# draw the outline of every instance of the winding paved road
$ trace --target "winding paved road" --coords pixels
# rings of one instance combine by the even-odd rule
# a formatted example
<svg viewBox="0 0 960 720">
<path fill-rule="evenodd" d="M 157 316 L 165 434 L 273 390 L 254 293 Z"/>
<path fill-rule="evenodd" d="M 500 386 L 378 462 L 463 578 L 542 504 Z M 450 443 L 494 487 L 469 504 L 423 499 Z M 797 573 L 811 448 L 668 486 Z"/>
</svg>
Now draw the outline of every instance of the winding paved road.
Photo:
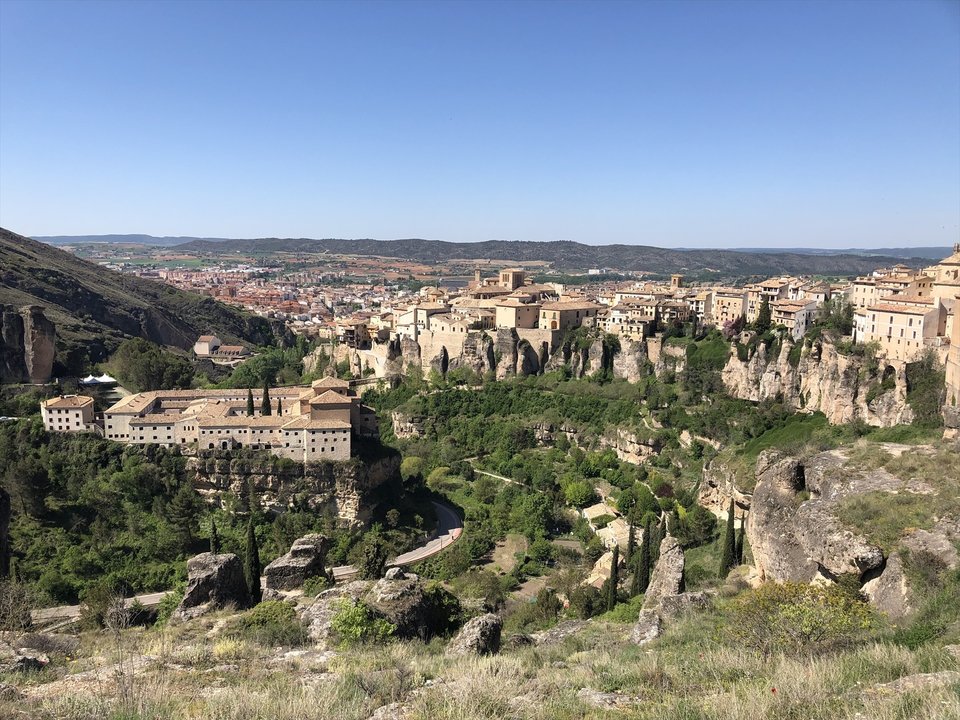
<svg viewBox="0 0 960 720">
<path fill-rule="evenodd" d="M 455 510 L 446 503 L 431 501 L 436 511 L 438 523 L 436 537 L 423 545 L 399 556 L 389 562 L 388 566 L 410 565 L 437 554 L 460 538 L 463 530 L 463 522 Z M 46 626 L 49 631 L 71 623 L 80 617 L 81 605 L 72 605 L 39 609 L 32 612 L 33 625 Z M 164 597 L 172 591 L 162 591 L 140 595 L 124 600 L 127 607 L 138 601 L 144 607 L 149 609 L 156 608 Z M 339 581 L 351 578 L 357 573 L 356 568 L 348 565 L 333 568 L 334 578 Z"/>
</svg>

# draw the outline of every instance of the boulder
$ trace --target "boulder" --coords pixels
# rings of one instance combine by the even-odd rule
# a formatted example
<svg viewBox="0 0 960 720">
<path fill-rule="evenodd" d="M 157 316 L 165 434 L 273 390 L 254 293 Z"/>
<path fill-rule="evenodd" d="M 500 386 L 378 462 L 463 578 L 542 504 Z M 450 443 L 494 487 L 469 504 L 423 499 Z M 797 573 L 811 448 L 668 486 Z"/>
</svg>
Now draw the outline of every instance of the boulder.
<svg viewBox="0 0 960 720">
<path fill-rule="evenodd" d="M 540 646 L 546 646 L 558 644 L 562 642 L 567 638 L 578 633 L 590 622 L 586 620 L 566 620 L 547 630 L 533 633 L 530 637 L 535 645 Z"/>
<path fill-rule="evenodd" d="M 188 581 L 184 596 L 173 615 L 176 620 L 188 620 L 212 611 L 229 607 L 246 608 L 250 603 L 249 594 L 240 559 L 234 554 L 224 554 L 202 553 L 190 559 L 187 564 Z"/>
<path fill-rule="evenodd" d="M 386 572 L 383 579 L 390 580 L 399 580 L 406 579 L 407 575 L 402 568 L 398 567 L 390 567 Z"/>
<path fill-rule="evenodd" d="M 910 590 L 899 553 L 893 552 L 887 560 L 881 572 L 864 583 L 861 589 L 875 607 L 893 619 L 902 619 L 912 611 Z"/>
<path fill-rule="evenodd" d="M 711 597 L 708 593 L 700 591 L 663 596 L 659 604 L 659 614 L 663 620 L 672 620 L 691 611 L 703 611 L 709 608 L 711 601 Z"/>
<path fill-rule="evenodd" d="M 659 558 L 650 579 L 642 608 L 652 608 L 658 606 L 663 597 L 680 593 L 683 589 L 684 555 L 677 540 L 672 535 L 667 535 L 661 543 Z"/>
<path fill-rule="evenodd" d="M 29 648 L 20 648 L 16 649 L 3 642 L 0 646 L 0 673 L 27 672 L 41 670 L 48 665 L 50 661 L 48 656 Z"/>
<path fill-rule="evenodd" d="M 289 552 L 270 563 L 264 570 L 266 588 L 273 590 L 292 590 L 301 588 L 306 579 L 323 574 L 326 555 L 330 542 L 326 536 L 319 534 L 310 534 L 295 540 Z"/>
<path fill-rule="evenodd" d="M 323 645 L 331 638 L 331 624 L 334 616 L 344 601 L 351 602 L 359 601 L 371 587 L 372 581 L 357 580 L 349 583 L 339 585 L 319 593 L 313 603 L 298 610 L 299 617 L 308 627 L 309 638 L 314 642 Z"/>
<path fill-rule="evenodd" d="M 464 655 L 483 655 L 497 653 L 500 647 L 502 624 L 502 619 L 494 613 L 488 613 L 472 619 L 465 624 L 458 634 L 447 647 L 446 654 L 451 656 Z"/>
<path fill-rule="evenodd" d="M 916 674 L 905 676 L 891 682 L 878 684 L 869 687 L 864 691 L 864 695 L 899 696 L 906 692 L 944 687 L 960 683 L 960 672 L 946 670 L 937 672 Z"/>
<path fill-rule="evenodd" d="M 914 530 L 903 538 L 902 543 L 911 553 L 920 555 L 925 553 L 936 557 L 945 565 L 947 569 L 954 570 L 960 565 L 960 556 L 953 541 L 958 539 L 952 528 L 952 524 L 942 519 L 931 531 L 920 529 Z"/>
<path fill-rule="evenodd" d="M 401 579 L 379 579 L 363 598 L 363 603 L 396 626 L 395 636 L 406 639 L 418 638 L 426 641 L 449 630 L 459 612 L 459 603 L 455 597 L 439 585 L 429 586 L 415 574 L 407 574 Z"/>
<path fill-rule="evenodd" d="M 662 634 L 663 627 L 661 618 L 656 609 L 642 609 L 636 622 L 632 630 L 630 638 L 633 643 L 641 646 L 659 638 Z"/>
<path fill-rule="evenodd" d="M 312 604 L 299 610 L 301 620 L 307 624 L 310 637 L 314 642 L 323 643 L 330 639 L 332 620 L 344 601 L 362 603 L 375 614 L 396 626 L 395 636 L 404 639 L 416 638 L 426 640 L 449 631 L 454 625 L 460 609 L 457 598 L 439 586 L 429 586 L 415 574 L 405 573 L 402 578 L 384 578 L 375 582 L 359 580 L 340 585 L 320 593 Z"/>
</svg>

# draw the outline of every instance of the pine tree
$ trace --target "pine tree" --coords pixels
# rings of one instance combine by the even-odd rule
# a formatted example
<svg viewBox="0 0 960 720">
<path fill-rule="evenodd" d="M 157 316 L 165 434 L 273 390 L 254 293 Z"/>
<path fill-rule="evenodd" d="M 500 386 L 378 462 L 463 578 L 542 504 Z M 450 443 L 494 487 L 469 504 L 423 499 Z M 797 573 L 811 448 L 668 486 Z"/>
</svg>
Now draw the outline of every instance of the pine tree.
<svg viewBox="0 0 960 720">
<path fill-rule="evenodd" d="M 721 550 L 721 558 L 719 571 L 719 575 L 722 579 L 735 564 L 736 542 L 734 524 L 734 501 L 731 499 L 728 511 L 726 527 Z"/>
<path fill-rule="evenodd" d="M 736 543 L 736 554 L 735 552 L 736 562 L 738 565 L 743 564 L 745 537 L 746 515 L 741 517 L 741 523 Z"/>
<path fill-rule="evenodd" d="M 261 404 L 261 416 L 270 416 L 272 412 L 269 394 L 269 386 L 267 382 L 264 383 L 263 394 Z"/>
<path fill-rule="evenodd" d="M 244 569 L 251 601 L 253 605 L 259 604 L 261 597 L 261 590 L 260 579 L 261 569 L 259 553 L 252 513 L 248 521 L 246 544 L 245 563 Z"/>
<path fill-rule="evenodd" d="M 650 549 L 651 551 L 651 541 L 652 525 L 649 519 L 644 528 L 639 551 L 634 563 L 634 571 L 631 588 L 631 596 L 636 596 L 645 592 L 649 584 L 651 560 Z"/>
<path fill-rule="evenodd" d="M 246 412 L 247 416 L 253 416 L 255 412 L 254 405 L 254 401 L 251 388 L 248 388 L 248 392 Z"/>
<path fill-rule="evenodd" d="M 277 402 L 276 415 L 281 417 L 282 413 L 282 407 L 281 398 L 278 398 Z"/>
<path fill-rule="evenodd" d="M 636 542 L 635 537 L 635 529 L 632 523 L 629 526 L 628 538 L 624 561 L 626 566 L 629 567 L 633 561 Z"/>
<path fill-rule="evenodd" d="M 167 519 L 177 532 L 178 539 L 185 550 L 192 545 L 194 538 L 194 531 L 201 508 L 202 501 L 189 482 L 183 482 L 166 508 Z"/>
<path fill-rule="evenodd" d="M 770 329 L 772 322 L 772 317 L 771 310 L 768 298 L 764 297 L 758 312 L 757 318 L 754 324 L 754 328 L 757 333 L 762 334 L 766 332 Z"/>
<path fill-rule="evenodd" d="M 210 552 L 214 554 L 218 554 L 220 550 L 220 540 L 214 519 L 211 517 L 210 536 Z"/>
<path fill-rule="evenodd" d="M 617 590 L 619 582 L 619 545 L 614 545 L 612 554 L 611 569 L 608 587 L 607 604 L 607 611 L 613 610 L 617 602 Z"/>
</svg>

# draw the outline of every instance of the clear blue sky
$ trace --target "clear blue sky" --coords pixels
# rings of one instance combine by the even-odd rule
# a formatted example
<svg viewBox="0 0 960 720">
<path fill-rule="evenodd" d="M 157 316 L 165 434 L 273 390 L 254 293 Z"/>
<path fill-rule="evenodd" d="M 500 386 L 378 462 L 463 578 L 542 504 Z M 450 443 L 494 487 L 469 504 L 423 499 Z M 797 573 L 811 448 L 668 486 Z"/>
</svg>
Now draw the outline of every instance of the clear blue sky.
<svg viewBox="0 0 960 720">
<path fill-rule="evenodd" d="M 297 2 L 0 2 L 0 224 L 29 235 L 123 233 L 233 237 L 420 237 L 461 241 L 504 239 L 618 242 L 690 247 L 946 245 L 960 239 L 960 0 L 818 2 L 355 2 L 346 4 Z"/>
</svg>

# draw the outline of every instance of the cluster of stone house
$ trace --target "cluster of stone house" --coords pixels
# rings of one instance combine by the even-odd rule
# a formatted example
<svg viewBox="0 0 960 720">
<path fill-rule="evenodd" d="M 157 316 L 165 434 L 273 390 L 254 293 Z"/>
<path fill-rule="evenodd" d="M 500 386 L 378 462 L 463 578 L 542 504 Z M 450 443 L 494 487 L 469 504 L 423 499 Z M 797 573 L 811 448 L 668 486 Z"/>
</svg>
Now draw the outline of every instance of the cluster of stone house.
<svg viewBox="0 0 960 720">
<path fill-rule="evenodd" d="M 270 390 L 271 415 L 260 413 L 260 397 L 254 404 L 254 414 L 248 414 L 248 390 L 177 390 L 144 392 L 125 397 L 104 412 L 102 432 L 107 439 L 125 443 L 191 447 L 203 449 L 249 447 L 270 449 L 275 455 L 302 462 L 350 459 L 353 436 L 377 436 L 378 428 L 375 414 L 353 394 L 347 381 L 326 377 L 307 386 L 278 387 Z M 45 427 L 53 431 L 86 431 L 94 428 L 93 399 L 80 396 L 68 396 L 44 401 L 42 410 Z M 279 412 L 274 411 L 275 403 L 279 405 Z"/>
<path fill-rule="evenodd" d="M 960 242 L 953 247 L 954 253 L 937 264 L 918 272 L 902 266 L 877 271 L 869 277 L 857 278 L 852 284 L 849 298 L 855 308 L 854 339 L 860 343 L 877 343 L 887 358 L 908 361 L 912 360 L 929 348 L 935 350 L 943 361 L 949 366 L 960 342 L 960 321 L 957 317 L 960 306 Z"/>
</svg>

